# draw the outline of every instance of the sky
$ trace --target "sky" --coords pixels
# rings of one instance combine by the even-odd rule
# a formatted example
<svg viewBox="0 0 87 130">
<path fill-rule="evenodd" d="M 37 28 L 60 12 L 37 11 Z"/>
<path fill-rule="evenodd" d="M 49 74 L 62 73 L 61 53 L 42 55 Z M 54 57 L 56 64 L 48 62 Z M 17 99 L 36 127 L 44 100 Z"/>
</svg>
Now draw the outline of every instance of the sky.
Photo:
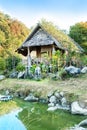
<svg viewBox="0 0 87 130">
<path fill-rule="evenodd" d="M 87 0 L 0 0 L 0 11 L 4 12 L 4 13 L 8 14 L 13 18 L 17 19 L 22 22 L 28 27 L 30 28 L 30 27 L 34 26 L 43 18 L 54 23 L 56 25 L 61 29 L 69 30 L 69 27 L 79 22 L 83 22 L 87 21 Z"/>
</svg>

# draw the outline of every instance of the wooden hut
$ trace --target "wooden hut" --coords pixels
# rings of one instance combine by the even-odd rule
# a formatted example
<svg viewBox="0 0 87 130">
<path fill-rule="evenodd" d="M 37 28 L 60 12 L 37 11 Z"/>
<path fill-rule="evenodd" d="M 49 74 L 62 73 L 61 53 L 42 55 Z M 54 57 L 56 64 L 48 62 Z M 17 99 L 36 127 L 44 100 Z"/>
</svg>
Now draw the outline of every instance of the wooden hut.
<svg viewBox="0 0 87 130">
<path fill-rule="evenodd" d="M 50 30 L 47 30 L 47 28 L 42 26 L 41 24 L 37 24 L 37 25 L 27 38 L 23 43 L 17 50 L 17 52 L 23 55 L 28 57 L 28 66 L 30 66 L 31 65 L 30 60 L 30 56 L 32 51 L 36 51 L 36 57 L 40 59 L 41 59 L 41 54 L 43 53 L 47 53 L 48 55 L 48 57 L 52 58 L 52 54 L 53 54 L 55 50 L 61 50 L 63 52 L 69 51 L 68 50 L 70 46 L 72 50 L 75 50 L 81 52 L 84 50 L 78 45 L 80 44 L 78 44 L 67 35 L 65 34 L 61 31 L 59 31 L 55 30 L 56 33 L 52 33 L 48 31 Z"/>
</svg>

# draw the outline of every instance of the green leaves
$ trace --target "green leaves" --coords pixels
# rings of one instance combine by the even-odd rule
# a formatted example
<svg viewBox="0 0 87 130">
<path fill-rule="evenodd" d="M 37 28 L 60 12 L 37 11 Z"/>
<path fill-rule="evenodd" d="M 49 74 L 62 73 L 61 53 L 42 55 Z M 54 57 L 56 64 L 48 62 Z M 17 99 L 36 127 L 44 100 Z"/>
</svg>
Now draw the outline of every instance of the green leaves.
<svg viewBox="0 0 87 130">
<path fill-rule="evenodd" d="M 87 46 L 87 22 L 82 22 L 78 23 L 70 27 L 69 35 L 77 42 L 83 47 L 86 52 L 87 52 L 87 48 L 86 50 Z"/>
</svg>

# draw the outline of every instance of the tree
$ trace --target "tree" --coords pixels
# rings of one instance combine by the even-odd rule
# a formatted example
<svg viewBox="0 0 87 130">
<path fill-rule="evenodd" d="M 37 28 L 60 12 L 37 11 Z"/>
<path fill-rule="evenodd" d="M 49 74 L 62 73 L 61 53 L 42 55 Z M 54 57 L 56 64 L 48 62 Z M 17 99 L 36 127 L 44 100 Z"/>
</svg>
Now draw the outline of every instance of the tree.
<svg viewBox="0 0 87 130">
<path fill-rule="evenodd" d="M 18 57 L 17 53 L 15 51 L 25 39 L 29 33 L 30 31 L 31 30 L 27 28 L 24 24 L 19 21 L 15 19 L 13 19 L 8 15 L 1 12 L 0 13 L 0 58 L 2 59 L 10 59 L 9 65 L 8 63 L 7 65 L 7 60 L 6 61 L 6 65 L 8 66 L 12 66 L 8 68 L 13 69 L 15 65 L 16 68 L 16 66 L 17 58 L 14 57 Z M 2 61 L 2 66 L 4 66 L 3 64 L 5 63 L 3 62 Z"/>
<path fill-rule="evenodd" d="M 70 27 L 70 29 L 69 34 L 71 38 L 72 38 L 82 46 L 86 53 L 87 53 L 87 22 L 79 22 L 81 23 L 76 23 L 76 24 Z"/>
<path fill-rule="evenodd" d="M 13 19 L 8 15 L 1 12 L 0 13 L 0 56 L 2 56 L 2 52 L 4 54 L 3 57 L 4 58 L 8 55 L 8 51 L 10 54 L 17 49 L 27 36 L 28 35 L 30 31 L 24 24 L 19 21 L 15 19 Z M 6 54 L 7 52 L 7 55 Z"/>
</svg>

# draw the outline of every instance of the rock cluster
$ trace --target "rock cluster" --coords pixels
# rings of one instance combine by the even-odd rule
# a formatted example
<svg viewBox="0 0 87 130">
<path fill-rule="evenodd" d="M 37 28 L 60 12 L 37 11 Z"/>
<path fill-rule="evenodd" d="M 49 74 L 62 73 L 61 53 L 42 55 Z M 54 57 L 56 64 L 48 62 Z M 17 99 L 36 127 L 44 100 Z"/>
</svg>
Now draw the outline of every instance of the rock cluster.
<svg viewBox="0 0 87 130">
<path fill-rule="evenodd" d="M 56 93 L 52 93 L 48 94 L 48 107 L 47 111 L 54 111 L 58 109 L 70 110 L 68 109 L 70 109 L 70 105 L 68 103 L 66 98 L 64 94 L 64 92 L 54 92 Z"/>
</svg>

